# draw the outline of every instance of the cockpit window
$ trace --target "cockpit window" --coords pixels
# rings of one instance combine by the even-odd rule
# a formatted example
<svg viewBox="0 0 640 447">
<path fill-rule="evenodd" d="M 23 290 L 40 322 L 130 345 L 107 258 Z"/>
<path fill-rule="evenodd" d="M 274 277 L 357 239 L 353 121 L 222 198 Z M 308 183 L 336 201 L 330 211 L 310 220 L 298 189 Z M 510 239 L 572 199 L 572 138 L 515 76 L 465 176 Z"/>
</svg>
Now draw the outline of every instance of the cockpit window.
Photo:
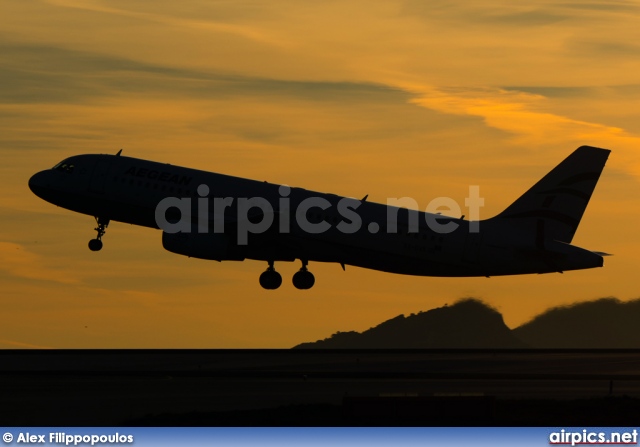
<svg viewBox="0 0 640 447">
<path fill-rule="evenodd" d="M 66 162 L 60 162 L 51 169 L 69 173 L 73 172 L 74 168 L 74 165 Z"/>
</svg>

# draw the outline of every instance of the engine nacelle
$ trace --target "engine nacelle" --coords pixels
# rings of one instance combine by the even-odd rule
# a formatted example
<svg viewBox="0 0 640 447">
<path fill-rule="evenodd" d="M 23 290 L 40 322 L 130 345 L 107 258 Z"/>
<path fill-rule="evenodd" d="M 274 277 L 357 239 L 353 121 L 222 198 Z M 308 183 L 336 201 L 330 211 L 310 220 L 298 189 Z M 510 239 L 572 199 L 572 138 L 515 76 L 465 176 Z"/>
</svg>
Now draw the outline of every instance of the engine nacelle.
<svg viewBox="0 0 640 447">
<path fill-rule="evenodd" d="M 169 233 L 163 232 L 162 237 L 163 247 L 170 252 L 190 257 L 202 259 L 222 261 L 225 260 L 234 260 L 241 261 L 245 259 L 247 246 L 239 246 L 227 235 L 220 233 L 199 233 L 193 231 L 190 233 Z"/>
</svg>

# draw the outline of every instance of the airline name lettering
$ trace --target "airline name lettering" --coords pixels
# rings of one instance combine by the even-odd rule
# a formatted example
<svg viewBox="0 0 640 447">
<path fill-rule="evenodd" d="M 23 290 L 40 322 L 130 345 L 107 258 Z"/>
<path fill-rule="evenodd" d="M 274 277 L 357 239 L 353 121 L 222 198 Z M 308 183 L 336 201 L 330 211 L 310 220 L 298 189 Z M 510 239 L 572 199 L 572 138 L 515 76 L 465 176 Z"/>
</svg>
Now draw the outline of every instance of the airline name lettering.
<svg viewBox="0 0 640 447">
<path fill-rule="evenodd" d="M 186 186 L 190 184 L 192 179 L 191 177 L 175 174 L 168 172 L 161 172 L 156 170 L 143 168 L 138 168 L 133 166 L 126 170 L 124 174 L 135 177 L 141 177 L 148 178 L 154 180 L 177 184 Z"/>
</svg>

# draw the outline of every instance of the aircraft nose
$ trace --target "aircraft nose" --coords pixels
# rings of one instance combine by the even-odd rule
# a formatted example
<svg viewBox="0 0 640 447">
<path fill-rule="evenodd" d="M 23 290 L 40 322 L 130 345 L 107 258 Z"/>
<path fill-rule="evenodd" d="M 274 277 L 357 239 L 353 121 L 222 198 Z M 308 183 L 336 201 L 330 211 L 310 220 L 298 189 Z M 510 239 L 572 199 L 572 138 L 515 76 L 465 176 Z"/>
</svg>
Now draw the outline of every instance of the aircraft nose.
<svg viewBox="0 0 640 447">
<path fill-rule="evenodd" d="M 35 174 L 30 178 L 28 183 L 29 187 L 34 194 L 39 197 L 42 197 L 44 190 L 49 186 L 48 177 L 48 171 L 42 171 Z"/>
</svg>

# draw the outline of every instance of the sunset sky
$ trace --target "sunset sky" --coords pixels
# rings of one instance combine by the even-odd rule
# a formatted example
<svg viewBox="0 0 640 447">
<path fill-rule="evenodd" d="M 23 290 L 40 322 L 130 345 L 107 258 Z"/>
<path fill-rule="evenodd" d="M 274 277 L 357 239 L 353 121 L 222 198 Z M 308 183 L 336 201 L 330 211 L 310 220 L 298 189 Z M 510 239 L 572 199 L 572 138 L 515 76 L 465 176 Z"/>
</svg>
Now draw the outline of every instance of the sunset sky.
<svg viewBox="0 0 640 447">
<path fill-rule="evenodd" d="M 1 287 L 0 348 L 285 348 L 326 337 L 337 331 L 364 330 L 394 316 L 440 307 L 464 297 L 478 297 L 502 312 L 509 327 L 516 327 L 549 307 L 614 295 L 622 300 L 639 299 L 640 229 L 640 1 L 505 1 L 409 0 L 271 1 L 203 0 L 195 1 L 3 0 L 0 18 L 0 283 Z M 217 263 L 173 255 L 162 248 L 160 231 L 114 222 L 108 228 L 101 253 L 89 252 L 86 242 L 95 236 L 93 218 L 55 207 L 35 197 L 27 187 L 27 178 L 69 156 L 84 153 L 117 153 L 212 171 L 355 197 L 383 203 L 390 197 L 413 197 L 423 211 L 431 199 L 445 195 L 463 204 L 470 185 L 478 185 L 485 204 L 480 217 L 489 218 L 502 210 L 581 144 L 613 150 L 573 242 L 579 246 L 616 255 L 605 259 L 605 268 L 560 274 L 481 278 L 437 278 L 401 276 L 334 264 L 309 264 L 317 283 L 311 291 L 297 291 L 290 281 L 300 262 L 276 264 L 284 283 L 278 291 L 261 290 L 257 280 L 267 263 L 254 261 Z"/>
</svg>

